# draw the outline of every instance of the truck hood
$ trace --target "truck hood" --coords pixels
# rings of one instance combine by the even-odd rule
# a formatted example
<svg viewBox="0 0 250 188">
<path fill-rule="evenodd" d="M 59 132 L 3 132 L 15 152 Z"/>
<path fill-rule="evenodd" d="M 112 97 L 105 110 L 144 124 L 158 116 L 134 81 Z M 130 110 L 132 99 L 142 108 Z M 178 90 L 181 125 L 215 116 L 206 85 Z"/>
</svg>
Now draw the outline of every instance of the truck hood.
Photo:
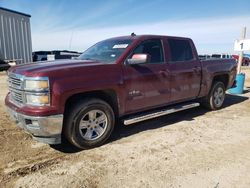
<svg viewBox="0 0 250 188">
<path fill-rule="evenodd" d="M 101 65 L 109 65 L 97 61 L 85 60 L 73 60 L 69 59 L 71 60 L 63 60 L 49 61 L 32 63 L 24 64 L 15 66 L 9 69 L 9 72 L 13 72 L 14 73 L 23 75 L 28 76 L 48 76 L 53 73 L 55 72 L 62 71 L 66 72 L 73 69 L 77 69 L 81 68 L 86 67 Z"/>
</svg>

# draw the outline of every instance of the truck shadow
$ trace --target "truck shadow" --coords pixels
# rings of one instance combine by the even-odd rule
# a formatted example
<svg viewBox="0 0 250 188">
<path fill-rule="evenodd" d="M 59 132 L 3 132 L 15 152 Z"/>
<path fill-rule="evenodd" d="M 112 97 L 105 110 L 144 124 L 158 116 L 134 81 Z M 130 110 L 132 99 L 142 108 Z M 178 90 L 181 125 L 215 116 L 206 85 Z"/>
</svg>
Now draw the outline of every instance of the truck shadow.
<svg viewBox="0 0 250 188">
<path fill-rule="evenodd" d="M 182 121 L 193 121 L 195 117 L 206 114 L 206 113 L 210 111 L 205 108 L 201 107 L 197 107 L 197 108 L 190 109 L 188 110 L 182 111 L 164 116 L 154 119 L 142 122 L 127 126 L 122 125 L 122 124 L 116 128 L 115 132 L 112 137 L 111 140 L 112 141 L 118 140 L 125 137 L 144 131 L 152 129 L 156 129 L 164 126 L 168 126 L 175 123 Z M 242 102 L 250 98 L 245 96 L 240 96 L 227 94 L 224 104 L 223 108 L 221 110 L 228 107 Z"/>
<path fill-rule="evenodd" d="M 249 93 L 250 91 L 250 87 L 246 87 L 246 88 L 243 92 L 243 94 Z"/>
<path fill-rule="evenodd" d="M 171 114 L 154 119 L 142 122 L 127 126 L 125 126 L 121 123 L 116 126 L 114 131 L 112 135 L 107 144 L 114 142 L 122 138 L 128 137 L 135 134 L 152 129 L 156 129 L 160 128 L 164 126 L 168 126 L 175 123 L 182 121 L 193 121 L 195 117 L 206 114 L 206 113 L 210 111 L 202 107 L 198 107 L 192 109 L 179 112 Z M 221 109 L 226 108 L 235 104 L 241 103 L 248 99 L 250 97 L 234 95 L 227 94 L 223 108 Z M 66 153 L 75 153 L 81 151 L 75 147 L 66 142 L 62 143 L 64 144 L 56 145 L 51 145 L 52 148 L 61 152 Z"/>
</svg>

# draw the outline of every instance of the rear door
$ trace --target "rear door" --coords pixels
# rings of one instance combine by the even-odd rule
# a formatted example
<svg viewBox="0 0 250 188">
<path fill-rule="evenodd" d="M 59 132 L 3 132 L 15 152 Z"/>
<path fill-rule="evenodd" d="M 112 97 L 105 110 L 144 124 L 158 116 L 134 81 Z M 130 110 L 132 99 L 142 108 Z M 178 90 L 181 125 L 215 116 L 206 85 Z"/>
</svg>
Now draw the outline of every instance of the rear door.
<svg viewBox="0 0 250 188">
<path fill-rule="evenodd" d="M 135 48 L 128 58 L 131 58 L 133 54 L 149 54 L 151 57 L 151 61 L 148 63 L 136 65 L 130 65 L 126 64 L 124 67 L 124 81 L 127 93 L 126 94 L 126 113 L 149 109 L 150 108 L 160 106 L 167 103 L 170 97 L 170 87 L 169 76 L 166 71 L 166 67 L 167 68 L 164 55 L 163 42 L 161 39 L 150 39 L 142 42 Z"/>
<path fill-rule="evenodd" d="M 181 101 L 194 98 L 198 96 L 200 90 L 201 78 L 201 66 L 200 62 L 195 53 L 192 49 L 194 46 L 191 40 L 187 39 L 172 38 L 168 38 L 167 42 L 169 47 L 170 60 L 168 64 L 168 69 L 170 73 L 170 82 L 171 94 L 170 98 L 171 102 L 177 101 Z"/>
</svg>

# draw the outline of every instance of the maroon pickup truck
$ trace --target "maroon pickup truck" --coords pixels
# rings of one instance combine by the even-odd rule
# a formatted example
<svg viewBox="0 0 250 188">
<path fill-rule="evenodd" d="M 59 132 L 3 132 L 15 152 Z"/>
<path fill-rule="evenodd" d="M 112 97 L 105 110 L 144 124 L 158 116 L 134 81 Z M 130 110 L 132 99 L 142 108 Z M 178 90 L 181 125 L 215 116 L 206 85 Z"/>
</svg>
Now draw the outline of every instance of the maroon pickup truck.
<svg viewBox="0 0 250 188">
<path fill-rule="evenodd" d="M 26 64 L 13 67 L 8 71 L 9 92 L 5 100 L 6 105 L 11 115 L 19 125 L 32 135 L 36 140 L 50 144 L 60 144 L 63 137 L 76 147 L 85 149 L 102 145 L 110 136 L 115 125 L 121 121 L 127 125 L 198 106 L 202 104 L 212 110 L 220 109 L 223 104 L 226 90 L 234 85 L 236 70 L 236 62 L 232 59 L 220 59 L 203 61 L 199 60 L 193 41 L 187 38 L 151 35 L 131 35 L 104 40 L 87 49 L 78 59 Z"/>
</svg>

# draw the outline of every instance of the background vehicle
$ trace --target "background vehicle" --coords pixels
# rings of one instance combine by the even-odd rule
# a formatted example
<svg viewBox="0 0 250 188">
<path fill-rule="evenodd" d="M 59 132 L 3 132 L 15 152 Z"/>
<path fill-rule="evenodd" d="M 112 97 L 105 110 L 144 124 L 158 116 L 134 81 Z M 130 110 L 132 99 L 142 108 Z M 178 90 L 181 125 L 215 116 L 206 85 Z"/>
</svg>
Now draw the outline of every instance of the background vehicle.
<svg viewBox="0 0 250 188">
<path fill-rule="evenodd" d="M 0 59 L 0 71 L 8 70 L 10 67 L 10 65 L 4 61 Z"/>
<path fill-rule="evenodd" d="M 250 58 L 247 56 L 243 56 L 242 62 L 242 66 L 249 66 L 250 64 Z M 237 62 L 239 58 L 239 55 L 234 55 L 232 56 L 235 60 L 236 59 Z"/>
<path fill-rule="evenodd" d="M 198 56 L 200 60 L 205 60 L 211 58 L 211 56 L 209 55 L 200 55 Z"/>
<path fill-rule="evenodd" d="M 188 38 L 151 35 L 143 35 L 139 36 L 131 35 L 104 40 L 89 48 L 76 60 L 64 60 L 17 66 L 9 69 L 9 82 L 10 92 L 6 97 L 5 102 L 10 112 L 11 116 L 19 122 L 21 126 L 33 135 L 34 139 L 51 144 L 60 143 L 62 135 L 72 144 L 80 148 L 91 148 L 103 144 L 110 136 L 118 119 L 122 121 L 127 125 L 179 111 L 199 106 L 200 102 L 209 109 L 216 110 L 222 107 L 225 97 L 225 91 L 234 85 L 236 73 L 236 63 L 234 59 L 215 59 L 200 61 L 196 49 L 192 40 Z"/>
<path fill-rule="evenodd" d="M 54 50 L 52 51 L 37 51 L 32 53 L 33 62 L 40 61 L 46 61 L 48 57 L 48 55 L 54 55 L 54 58 L 57 59 L 71 59 L 73 57 L 77 57 L 81 54 L 79 53 L 74 51 L 70 51 L 64 50 L 63 51 L 59 50 Z"/>
<path fill-rule="evenodd" d="M 232 58 L 232 55 L 228 54 L 213 54 L 212 53 L 211 58 L 224 58 L 228 59 Z"/>
</svg>

